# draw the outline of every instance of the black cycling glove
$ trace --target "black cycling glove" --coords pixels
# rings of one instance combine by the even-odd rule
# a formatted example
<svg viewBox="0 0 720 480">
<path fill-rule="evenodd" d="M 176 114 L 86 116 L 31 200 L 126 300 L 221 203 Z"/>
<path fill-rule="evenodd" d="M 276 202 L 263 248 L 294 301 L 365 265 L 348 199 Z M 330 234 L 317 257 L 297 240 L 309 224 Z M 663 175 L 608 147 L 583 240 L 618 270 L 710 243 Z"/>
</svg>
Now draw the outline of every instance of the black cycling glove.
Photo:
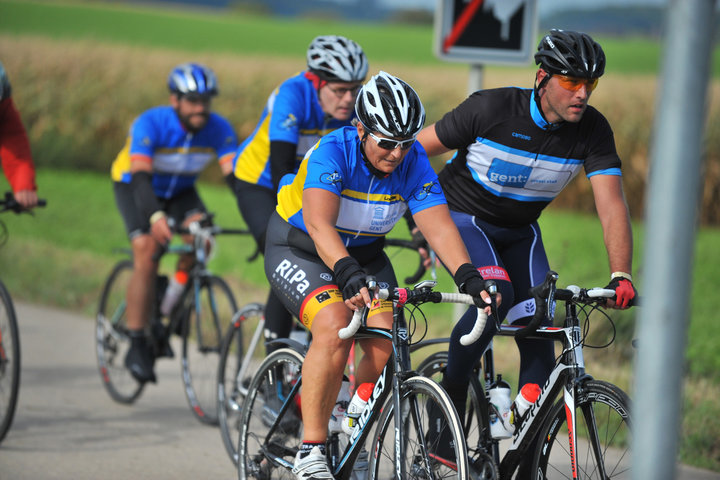
<svg viewBox="0 0 720 480">
<path fill-rule="evenodd" d="M 360 292 L 361 288 L 366 287 L 366 273 L 355 259 L 349 256 L 346 256 L 337 261 L 333 268 L 335 279 L 343 295 L 343 300 L 348 300 Z"/>
<path fill-rule="evenodd" d="M 481 292 L 485 289 L 485 284 L 483 279 L 476 267 L 469 263 L 465 263 L 458 268 L 453 278 L 460 292 L 468 294 L 474 297 L 480 297 Z"/>
</svg>

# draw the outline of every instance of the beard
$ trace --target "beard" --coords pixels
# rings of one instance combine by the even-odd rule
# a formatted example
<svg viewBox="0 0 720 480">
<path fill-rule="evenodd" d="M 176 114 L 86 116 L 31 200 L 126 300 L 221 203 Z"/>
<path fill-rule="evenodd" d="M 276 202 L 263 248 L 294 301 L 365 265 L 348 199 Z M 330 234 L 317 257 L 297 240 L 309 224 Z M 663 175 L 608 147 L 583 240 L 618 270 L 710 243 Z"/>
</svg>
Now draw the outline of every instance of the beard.
<svg viewBox="0 0 720 480">
<path fill-rule="evenodd" d="M 177 114 L 180 121 L 183 126 L 189 131 L 194 133 L 199 131 L 203 129 L 207 124 L 209 117 L 209 113 L 199 113 L 188 115 L 182 115 L 178 112 Z"/>
</svg>

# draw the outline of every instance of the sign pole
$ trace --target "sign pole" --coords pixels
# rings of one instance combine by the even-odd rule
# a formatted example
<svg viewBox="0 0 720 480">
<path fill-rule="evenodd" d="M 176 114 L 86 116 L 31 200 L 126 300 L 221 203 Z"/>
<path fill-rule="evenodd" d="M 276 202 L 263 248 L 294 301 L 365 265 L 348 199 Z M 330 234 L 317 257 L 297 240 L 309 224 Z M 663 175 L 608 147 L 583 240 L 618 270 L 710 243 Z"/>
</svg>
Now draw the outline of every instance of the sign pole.
<svg viewBox="0 0 720 480">
<path fill-rule="evenodd" d="M 483 89 L 483 85 L 484 65 L 480 64 L 471 64 L 470 67 L 468 82 L 468 95 Z"/>
</svg>

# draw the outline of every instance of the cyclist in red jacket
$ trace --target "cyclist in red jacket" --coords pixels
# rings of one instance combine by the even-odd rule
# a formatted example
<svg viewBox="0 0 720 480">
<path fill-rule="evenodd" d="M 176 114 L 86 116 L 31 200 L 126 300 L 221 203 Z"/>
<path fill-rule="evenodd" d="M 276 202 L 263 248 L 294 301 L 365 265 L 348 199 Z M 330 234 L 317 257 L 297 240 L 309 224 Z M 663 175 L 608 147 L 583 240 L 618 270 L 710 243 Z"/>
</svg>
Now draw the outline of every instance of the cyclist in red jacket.
<svg viewBox="0 0 720 480">
<path fill-rule="evenodd" d="M 35 174 L 28 137 L 16 107 L 11 96 L 11 86 L 3 65 L 0 61 L 0 160 L 4 173 L 10 184 L 15 198 L 24 208 L 29 209 L 37 205 L 38 199 L 36 191 Z"/>
</svg>

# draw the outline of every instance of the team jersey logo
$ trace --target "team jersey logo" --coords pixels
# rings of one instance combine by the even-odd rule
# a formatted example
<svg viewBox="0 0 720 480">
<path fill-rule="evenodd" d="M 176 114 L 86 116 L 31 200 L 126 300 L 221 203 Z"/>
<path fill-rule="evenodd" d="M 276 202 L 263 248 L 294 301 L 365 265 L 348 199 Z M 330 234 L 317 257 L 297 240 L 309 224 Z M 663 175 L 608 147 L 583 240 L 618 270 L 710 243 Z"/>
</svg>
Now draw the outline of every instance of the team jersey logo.
<svg viewBox="0 0 720 480">
<path fill-rule="evenodd" d="M 297 118 L 293 115 L 295 114 L 290 113 L 286 119 L 280 123 L 281 128 L 285 129 L 286 130 L 290 130 L 293 128 L 297 125 Z"/>
<path fill-rule="evenodd" d="M 421 201 L 425 199 L 429 196 L 435 194 L 441 194 L 442 190 L 438 182 L 434 181 L 423 185 L 422 189 L 417 192 L 413 195 L 416 200 Z"/>
<path fill-rule="evenodd" d="M 331 173 L 323 173 L 320 178 L 320 181 L 328 185 L 332 185 L 336 183 L 338 183 L 342 181 L 342 176 L 337 172 L 333 172 Z"/>
</svg>

